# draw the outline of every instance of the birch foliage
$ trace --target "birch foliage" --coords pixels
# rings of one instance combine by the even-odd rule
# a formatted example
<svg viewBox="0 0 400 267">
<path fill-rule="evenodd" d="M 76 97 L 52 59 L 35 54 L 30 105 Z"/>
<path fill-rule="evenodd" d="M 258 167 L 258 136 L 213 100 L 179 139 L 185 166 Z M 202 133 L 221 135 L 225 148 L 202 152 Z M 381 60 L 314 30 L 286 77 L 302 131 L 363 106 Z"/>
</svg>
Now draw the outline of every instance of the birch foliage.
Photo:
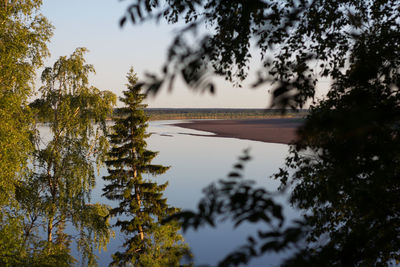
<svg viewBox="0 0 400 267">
<path fill-rule="evenodd" d="M 59 58 L 52 67 L 47 67 L 43 72 L 41 78 L 43 85 L 40 89 L 41 97 L 33 102 L 31 106 L 36 113 L 36 118 L 41 122 L 45 121 L 49 128 L 48 141 L 37 131 L 34 140 L 36 147 L 31 175 L 27 177 L 25 183 L 18 188 L 18 199 L 22 207 L 25 207 L 26 214 L 24 223 L 31 226 L 25 234 L 31 240 L 40 240 L 43 248 L 48 256 L 62 254 L 68 255 L 66 264 L 73 261 L 70 253 L 70 242 L 76 241 L 78 248 L 82 253 L 87 265 L 96 265 L 94 249 L 105 248 L 111 234 L 108 222 L 108 210 L 105 205 L 97 203 L 91 203 L 90 194 L 95 185 L 96 166 L 100 167 L 108 146 L 105 134 L 106 127 L 105 122 L 106 117 L 112 113 L 112 107 L 116 100 L 115 95 L 108 91 L 102 91 L 90 85 L 88 78 L 89 74 L 94 72 L 94 67 L 86 63 L 83 55 L 87 52 L 87 48 L 78 48 L 68 57 L 64 56 Z M 45 240 L 36 234 L 39 227 L 43 227 L 47 234 Z M 66 234 L 66 228 L 72 225 L 79 234 L 75 235 Z"/>
</svg>

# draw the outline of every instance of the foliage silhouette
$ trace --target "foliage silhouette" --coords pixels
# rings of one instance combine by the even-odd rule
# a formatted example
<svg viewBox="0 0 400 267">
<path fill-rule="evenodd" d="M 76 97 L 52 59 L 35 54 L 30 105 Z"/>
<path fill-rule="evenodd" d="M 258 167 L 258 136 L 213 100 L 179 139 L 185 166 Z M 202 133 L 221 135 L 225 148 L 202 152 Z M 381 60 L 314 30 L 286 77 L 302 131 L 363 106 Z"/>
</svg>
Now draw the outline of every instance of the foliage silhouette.
<svg viewBox="0 0 400 267">
<path fill-rule="evenodd" d="M 393 82 L 399 79 L 399 74 L 391 75 L 384 73 L 395 53 L 386 53 L 384 45 L 378 52 L 372 50 L 368 53 L 356 55 L 355 66 L 349 70 L 349 74 L 338 79 L 333 85 L 336 90 L 334 94 L 330 94 L 328 99 L 312 110 L 308 119 L 300 132 L 300 141 L 293 147 L 292 154 L 287 160 L 287 165 L 296 170 L 290 178 L 287 174 L 279 177 L 283 183 L 295 184 L 290 200 L 295 206 L 313 212 L 305 219 L 311 229 L 307 234 L 307 239 L 310 243 L 325 239 L 325 244 L 319 247 L 314 245 L 307 248 L 305 255 L 311 255 L 309 261 L 323 261 L 343 266 L 385 265 L 391 262 L 400 262 L 399 219 L 400 185 L 398 163 L 399 130 L 398 126 L 400 110 L 398 103 L 400 95 L 392 89 Z M 388 57 L 383 66 L 370 76 L 363 68 L 378 63 L 374 57 L 377 53 L 385 53 Z M 363 75 L 355 78 L 353 72 L 362 71 Z M 364 61 L 362 65 L 358 65 L 358 61 Z M 374 35 L 370 39 L 381 37 Z M 311 247 L 318 252 L 311 252 Z"/>
<path fill-rule="evenodd" d="M 168 206 L 167 199 L 163 197 L 163 193 L 168 183 L 158 184 L 145 175 L 157 176 L 165 172 L 170 168 L 160 165 L 150 164 L 158 153 L 146 149 L 147 145 L 145 139 L 151 135 L 146 132 L 148 118 L 145 114 L 144 109 L 146 105 L 142 103 L 146 95 L 142 93 L 140 87 L 136 87 L 137 77 L 132 68 L 127 75 L 128 82 L 127 90 L 123 92 L 124 96 L 120 99 L 126 106 L 117 109 L 113 131 L 109 136 L 112 148 L 108 155 L 107 164 L 109 175 L 102 178 L 109 183 L 103 188 L 104 194 L 108 199 L 118 201 L 118 205 L 110 210 L 110 215 L 118 217 L 115 226 L 119 227 L 126 238 L 123 245 L 126 249 L 122 252 L 114 252 L 111 266 L 178 266 L 182 257 L 190 254 L 187 245 L 183 243 L 183 237 L 177 232 L 180 228 L 176 221 L 164 225 L 160 224 L 162 219 L 178 211 L 178 209 Z"/>
<path fill-rule="evenodd" d="M 359 38 L 365 33 L 398 27 L 398 2 L 393 0 L 389 1 L 358 1 L 348 0 L 332 1 L 302 0 L 296 1 L 256 0 L 248 1 L 236 0 L 232 1 L 210 0 L 186 1 L 171 0 L 166 3 L 156 0 L 132 0 L 120 25 L 124 25 L 129 17 L 134 25 L 144 21 L 165 19 L 168 23 L 175 23 L 181 20 L 187 24 L 177 34 L 168 51 L 167 61 L 163 68 L 162 76 L 150 75 L 144 84 L 149 91 L 156 92 L 163 85 L 170 87 L 179 74 L 190 87 L 214 90 L 216 86 L 211 86 L 211 74 L 219 75 L 238 84 L 247 77 L 249 61 L 251 57 L 250 51 L 252 46 L 261 54 L 262 62 L 255 85 L 273 84 L 273 107 L 294 107 L 302 106 L 306 100 L 314 96 L 316 83 L 320 77 L 338 78 L 347 68 L 350 52 L 357 47 Z M 209 31 L 197 31 L 205 26 Z M 200 36 L 197 32 L 206 32 Z"/>
<path fill-rule="evenodd" d="M 257 251 L 255 238 L 248 239 L 248 245 L 228 256 L 220 265 L 246 263 L 252 256 L 257 256 L 269 250 L 282 250 L 293 244 L 299 245 L 297 253 L 281 264 L 292 266 L 311 266 L 332 265 L 345 266 L 384 265 L 400 262 L 399 225 L 399 210 L 398 138 L 400 73 L 399 69 L 400 53 L 400 2 L 393 0 L 354 1 L 350 0 L 326 1 L 313 0 L 285 1 L 263 0 L 246 1 L 238 0 L 231 1 L 211 0 L 185 1 L 172 0 L 165 3 L 160 1 L 136 0 L 128 8 L 121 25 L 125 24 L 129 16 L 134 24 L 142 21 L 166 19 L 170 24 L 182 20 L 187 24 L 177 35 L 168 52 L 168 56 L 161 77 L 153 75 L 142 84 L 151 92 L 156 92 L 164 85 L 170 86 L 179 74 L 190 87 L 214 90 L 210 74 L 220 75 L 230 81 L 239 83 L 247 76 L 251 45 L 260 51 L 263 62 L 254 85 L 272 85 L 272 107 L 302 107 L 307 100 L 314 97 L 316 84 L 321 77 L 329 78 L 332 82 L 326 99 L 313 105 L 304 125 L 299 129 L 299 141 L 293 145 L 285 166 L 274 176 L 282 182 L 281 191 L 290 188 L 291 204 L 305 212 L 302 220 L 291 229 L 281 228 L 274 232 L 260 233 L 259 239 L 272 238 Z M 235 215 L 242 214 L 250 222 L 253 218 L 243 210 L 235 210 L 236 205 L 243 200 L 228 198 L 236 193 L 236 187 L 225 188 L 226 184 L 220 182 L 219 186 L 206 189 L 206 195 L 196 212 L 182 212 L 173 218 L 180 218 L 186 227 L 195 227 L 207 223 L 213 225 L 218 216 L 239 220 Z M 269 219 L 280 220 L 273 214 L 255 214 L 256 220 Z M 195 31 L 206 25 L 210 30 L 203 35 L 197 35 Z M 246 194 L 247 201 L 251 204 L 255 196 Z M 263 191 L 263 197 L 268 198 L 270 194 Z"/>
</svg>

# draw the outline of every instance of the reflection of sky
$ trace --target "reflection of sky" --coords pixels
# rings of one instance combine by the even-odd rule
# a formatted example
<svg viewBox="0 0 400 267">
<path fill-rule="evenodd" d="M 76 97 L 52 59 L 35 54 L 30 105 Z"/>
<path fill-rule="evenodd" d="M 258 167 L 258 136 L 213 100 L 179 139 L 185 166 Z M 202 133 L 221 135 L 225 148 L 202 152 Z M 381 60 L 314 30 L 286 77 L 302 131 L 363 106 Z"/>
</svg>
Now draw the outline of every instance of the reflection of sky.
<svg viewBox="0 0 400 267">
<path fill-rule="evenodd" d="M 202 195 L 202 189 L 210 183 L 226 176 L 244 149 L 249 148 L 252 159 L 245 167 L 245 177 L 256 180 L 257 184 L 271 190 L 277 188 L 278 182 L 268 179 L 282 164 L 288 150 L 288 145 L 266 143 L 228 138 L 191 136 L 186 134 L 201 132 L 168 125 L 169 122 L 150 122 L 149 131 L 154 133 L 148 140 L 148 148 L 160 153 L 153 163 L 171 166 L 170 170 L 165 174 L 156 178 L 160 183 L 168 181 L 169 185 L 165 192 L 169 204 L 180 208 L 191 209 L 195 208 Z M 256 233 L 254 225 L 244 225 L 233 231 L 230 223 L 225 223 L 216 229 L 202 228 L 197 232 L 190 230 L 184 234 L 185 239 L 190 245 L 195 256 L 196 264 L 214 264 L 229 252 L 236 248 L 244 242 L 249 233 Z M 117 232 L 115 240 L 111 240 L 108 251 L 100 254 L 101 267 L 110 261 L 110 256 L 119 245 L 121 238 Z M 273 255 L 252 261 L 249 266 L 266 266 L 279 263 L 279 257 Z M 93 202 L 98 201 L 103 183 L 99 178 L 97 186 L 93 193 Z M 286 208 L 286 213 L 293 217 L 294 213 Z M 108 200 L 101 199 L 104 204 Z M 106 172 L 103 168 L 102 173 Z"/>
</svg>

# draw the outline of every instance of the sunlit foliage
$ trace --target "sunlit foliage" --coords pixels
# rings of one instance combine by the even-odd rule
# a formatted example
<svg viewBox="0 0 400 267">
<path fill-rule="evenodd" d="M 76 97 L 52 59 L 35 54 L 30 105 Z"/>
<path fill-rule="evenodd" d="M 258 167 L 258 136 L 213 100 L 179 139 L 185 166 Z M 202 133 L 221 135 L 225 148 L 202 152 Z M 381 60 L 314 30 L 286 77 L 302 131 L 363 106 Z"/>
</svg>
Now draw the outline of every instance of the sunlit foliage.
<svg viewBox="0 0 400 267">
<path fill-rule="evenodd" d="M 42 1 L 38 0 L 10 1 L 0 1 L 0 266 L 14 265 L 20 265 L 24 256 L 23 227 L 17 209 L 15 201 L 15 187 L 20 181 L 24 175 L 28 157 L 33 148 L 30 141 L 32 116 L 27 105 L 27 99 L 34 91 L 33 81 L 37 70 L 43 63 L 44 58 L 48 55 L 47 43 L 52 35 L 52 25 L 40 14 L 39 10 Z"/>
<path fill-rule="evenodd" d="M 116 101 L 115 95 L 108 91 L 102 91 L 88 84 L 88 75 L 94 71 L 93 66 L 85 63 L 84 55 L 87 49 L 78 47 L 70 57 L 60 57 L 52 67 L 46 67 L 42 74 L 43 85 L 40 89 L 41 97 L 33 102 L 31 106 L 36 113 L 36 119 L 40 122 L 45 121 L 50 130 L 48 134 L 41 135 L 38 128 L 34 138 L 36 148 L 33 158 L 33 166 L 22 184 L 17 187 L 17 198 L 24 216 L 24 237 L 26 241 L 25 246 L 33 254 L 32 258 L 35 262 L 39 258 L 35 251 L 39 250 L 45 262 L 54 257 L 54 265 L 68 265 L 74 261 L 70 252 L 70 243 L 75 240 L 79 249 L 82 253 L 87 265 L 95 265 L 94 248 L 100 249 L 105 247 L 111 234 L 108 221 L 108 208 L 100 203 L 90 204 L 90 193 L 95 184 L 95 168 L 101 165 L 108 147 L 105 120 L 112 113 L 112 106 Z M 77 232 L 76 236 L 66 233 L 66 228 L 73 226 Z M 46 229 L 47 234 L 45 239 L 38 231 L 42 228 Z"/>
<path fill-rule="evenodd" d="M 22 170 L 26 163 L 27 157 L 32 148 L 29 138 L 30 132 L 31 115 L 27 107 L 27 99 L 33 92 L 33 82 L 37 68 L 43 64 L 43 59 L 48 55 L 47 44 L 52 34 L 52 27 L 45 17 L 40 14 L 39 10 L 42 1 L 38 0 L 10 1 L 0 1 L 0 122 L 0 206 L 13 198 L 14 185 L 21 177 Z"/>
</svg>

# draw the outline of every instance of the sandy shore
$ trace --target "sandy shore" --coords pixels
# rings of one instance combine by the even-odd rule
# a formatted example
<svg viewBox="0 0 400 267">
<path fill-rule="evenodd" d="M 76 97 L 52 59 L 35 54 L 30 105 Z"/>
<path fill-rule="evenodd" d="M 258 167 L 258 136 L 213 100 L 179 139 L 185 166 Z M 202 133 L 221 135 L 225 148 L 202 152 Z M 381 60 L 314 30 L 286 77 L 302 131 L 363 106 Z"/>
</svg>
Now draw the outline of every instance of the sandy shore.
<svg viewBox="0 0 400 267">
<path fill-rule="evenodd" d="M 288 144 L 296 140 L 296 130 L 302 123 L 301 119 L 291 118 L 286 118 L 282 119 L 260 119 L 238 120 L 197 120 L 186 123 L 178 123 L 173 125 L 177 126 L 197 130 L 205 131 L 213 133 L 218 137 L 227 137 L 274 143 Z"/>
</svg>

